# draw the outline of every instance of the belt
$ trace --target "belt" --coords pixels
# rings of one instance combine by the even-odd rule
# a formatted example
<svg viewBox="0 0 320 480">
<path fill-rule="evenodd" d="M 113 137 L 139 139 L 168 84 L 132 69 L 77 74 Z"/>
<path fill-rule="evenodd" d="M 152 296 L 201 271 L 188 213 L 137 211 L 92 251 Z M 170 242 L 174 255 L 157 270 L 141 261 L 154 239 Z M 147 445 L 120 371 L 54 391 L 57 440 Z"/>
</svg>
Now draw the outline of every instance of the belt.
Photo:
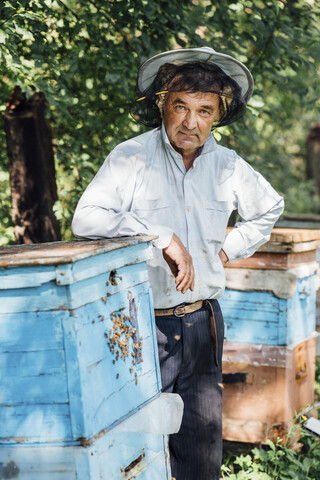
<svg viewBox="0 0 320 480">
<path fill-rule="evenodd" d="M 215 362 L 218 367 L 218 343 L 216 326 L 213 308 L 209 300 L 202 300 L 189 304 L 181 304 L 173 308 L 167 309 L 155 309 L 155 316 L 171 316 L 182 317 L 189 313 L 192 313 L 200 309 L 204 306 L 208 306 L 210 310 L 210 325 L 211 335 L 214 343 L 215 349 Z"/>
</svg>

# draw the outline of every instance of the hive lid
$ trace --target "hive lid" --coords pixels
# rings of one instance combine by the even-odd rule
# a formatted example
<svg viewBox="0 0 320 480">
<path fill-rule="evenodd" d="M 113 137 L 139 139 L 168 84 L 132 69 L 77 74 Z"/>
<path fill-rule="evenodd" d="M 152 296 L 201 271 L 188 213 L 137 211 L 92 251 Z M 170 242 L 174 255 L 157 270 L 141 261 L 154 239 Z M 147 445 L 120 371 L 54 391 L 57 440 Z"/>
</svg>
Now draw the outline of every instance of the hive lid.
<svg viewBox="0 0 320 480">
<path fill-rule="evenodd" d="M 282 253 L 297 253 L 315 250 L 320 247 L 320 230 L 310 229 L 277 228 L 274 228 L 271 233 L 270 240 L 259 248 L 257 252 Z M 226 233 L 229 233 L 233 228 L 228 228 Z"/>
<path fill-rule="evenodd" d="M 315 240 L 320 240 L 320 230 L 312 229 L 303 229 L 281 228 L 274 228 L 271 233 L 270 242 L 294 243 L 314 241 Z"/>
<path fill-rule="evenodd" d="M 65 242 L 57 242 L 37 244 L 32 244 L 5 246 L 0 248 L 0 268 L 20 266 L 43 265 L 51 265 L 73 263 L 85 258 L 138 244 L 149 242 L 157 237 L 152 236 L 138 236 L 134 237 L 127 237 L 98 240 L 75 241 Z"/>
<path fill-rule="evenodd" d="M 282 253 L 297 253 L 315 250 L 320 247 L 320 230 L 302 229 L 280 228 L 273 228 L 269 242 L 261 246 L 258 250 L 259 252 Z"/>
</svg>

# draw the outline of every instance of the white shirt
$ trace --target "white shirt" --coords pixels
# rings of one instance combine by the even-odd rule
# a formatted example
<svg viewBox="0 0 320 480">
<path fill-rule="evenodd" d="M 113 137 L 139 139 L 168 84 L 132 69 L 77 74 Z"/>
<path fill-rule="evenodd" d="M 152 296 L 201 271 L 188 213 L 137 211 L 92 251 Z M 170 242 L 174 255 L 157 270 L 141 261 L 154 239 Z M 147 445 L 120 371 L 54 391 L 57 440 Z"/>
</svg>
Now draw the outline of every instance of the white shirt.
<svg viewBox="0 0 320 480">
<path fill-rule="evenodd" d="M 186 172 L 181 155 L 174 150 L 169 141 L 163 126 L 118 145 L 110 154 L 82 196 L 76 209 L 72 225 L 74 235 L 78 238 L 96 239 L 144 234 L 159 236 L 154 242 L 154 258 L 148 263 L 149 278 L 153 291 L 155 308 L 169 308 L 184 302 L 191 303 L 201 299 L 213 299 L 222 296 L 225 286 L 225 275 L 218 253 L 222 247 L 231 262 L 252 255 L 259 246 L 268 241 L 273 225 L 283 210 L 283 200 L 263 177 L 233 151 L 218 145 L 211 134 L 190 169 Z M 176 290 L 173 276 L 162 255 L 162 249 L 170 243 L 173 232 L 180 238 L 192 257 L 195 273 L 195 287 L 193 293 L 189 290 L 184 294 Z M 237 209 L 242 219 L 226 237 L 226 227 L 231 212 Z"/>
</svg>

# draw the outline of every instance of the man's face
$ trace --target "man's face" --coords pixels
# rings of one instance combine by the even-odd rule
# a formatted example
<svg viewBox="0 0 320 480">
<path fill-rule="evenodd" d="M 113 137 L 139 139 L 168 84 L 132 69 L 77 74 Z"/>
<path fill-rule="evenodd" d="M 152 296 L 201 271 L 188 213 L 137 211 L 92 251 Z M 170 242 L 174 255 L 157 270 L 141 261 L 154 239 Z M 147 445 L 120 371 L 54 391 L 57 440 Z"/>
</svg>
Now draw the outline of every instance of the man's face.
<svg viewBox="0 0 320 480">
<path fill-rule="evenodd" d="M 169 92 L 166 97 L 164 106 L 163 119 L 165 128 L 170 142 L 176 151 L 182 154 L 183 157 L 192 155 L 196 153 L 200 147 L 204 144 L 210 133 L 213 122 L 218 118 L 219 112 L 219 95 L 212 93 L 208 93 L 198 92 L 194 93 L 178 92 Z"/>
</svg>

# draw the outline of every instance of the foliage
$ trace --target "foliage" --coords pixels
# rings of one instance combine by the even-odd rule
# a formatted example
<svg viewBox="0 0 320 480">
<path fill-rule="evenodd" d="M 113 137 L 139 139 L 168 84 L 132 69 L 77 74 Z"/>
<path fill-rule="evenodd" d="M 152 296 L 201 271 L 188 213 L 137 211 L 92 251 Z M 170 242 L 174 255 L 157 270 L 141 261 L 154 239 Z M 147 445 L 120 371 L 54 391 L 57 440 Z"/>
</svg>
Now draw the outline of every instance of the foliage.
<svg viewBox="0 0 320 480">
<path fill-rule="evenodd" d="M 222 468 L 222 478 L 230 480 L 288 480 L 292 479 L 301 480 L 317 480 L 320 469 L 320 440 L 310 435 L 303 431 L 302 426 L 298 424 L 288 433 L 288 437 L 284 442 L 280 439 L 275 443 L 267 440 L 267 445 L 263 448 L 256 448 L 252 449 L 251 454 L 242 454 L 234 459 L 230 458 L 226 461 Z M 290 439 L 293 435 L 297 435 L 297 429 L 299 432 L 299 443 L 296 449 L 289 448 L 288 444 Z"/>
<path fill-rule="evenodd" d="M 116 144 L 143 131 L 128 115 L 128 108 L 134 98 L 136 72 L 141 62 L 153 54 L 171 48 L 208 45 L 237 57 L 247 65 L 254 75 L 256 88 L 245 119 L 234 125 L 217 131 L 216 135 L 222 143 L 238 151 L 270 180 L 275 187 L 286 196 L 287 210 L 292 211 L 320 211 L 319 200 L 313 193 L 314 185 L 306 180 L 304 165 L 305 138 L 312 122 L 318 120 L 319 84 L 315 83 L 320 61 L 319 39 L 320 9 L 318 2 L 311 0 L 184 0 L 90 0 L 83 2 L 76 0 L 6 0 L 0 4 L 0 108 L 2 112 L 14 86 L 19 85 L 29 96 L 35 90 L 44 92 L 50 105 L 48 112 L 54 131 L 59 198 L 55 211 L 62 224 L 65 239 L 71 238 L 70 225 L 72 214 L 79 196 L 106 156 Z M 0 244 L 13 241 L 11 220 L 4 132 L 0 129 L 0 201 Z"/>
</svg>

